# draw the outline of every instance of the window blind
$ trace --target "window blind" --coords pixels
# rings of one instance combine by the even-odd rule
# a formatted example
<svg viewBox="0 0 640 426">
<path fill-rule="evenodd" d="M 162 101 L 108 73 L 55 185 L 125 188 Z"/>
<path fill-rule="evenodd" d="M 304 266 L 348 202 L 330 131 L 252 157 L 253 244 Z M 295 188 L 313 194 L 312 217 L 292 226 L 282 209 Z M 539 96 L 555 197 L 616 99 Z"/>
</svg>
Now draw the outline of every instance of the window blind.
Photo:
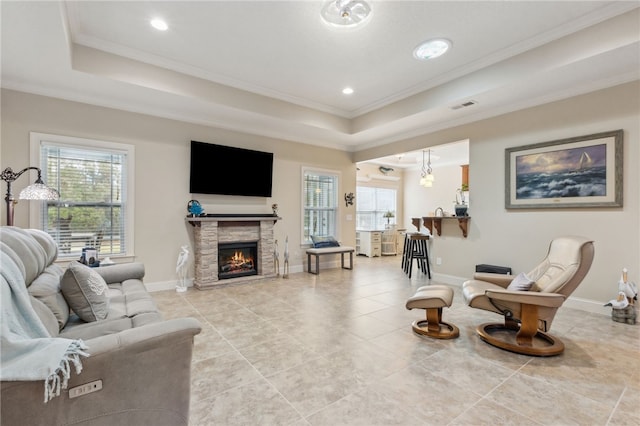
<svg viewBox="0 0 640 426">
<path fill-rule="evenodd" d="M 83 247 L 92 247 L 97 249 L 100 257 L 126 253 L 125 216 L 126 209 L 127 153 L 118 151 L 75 146 L 71 147 L 42 141 L 41 148 L 41 167 L 45 182 L 59 191 L 61 199 L 43 204 L 42 229 L 52 235 L 58 244 L 61 256 L 80 257 Z"/>
</svg>

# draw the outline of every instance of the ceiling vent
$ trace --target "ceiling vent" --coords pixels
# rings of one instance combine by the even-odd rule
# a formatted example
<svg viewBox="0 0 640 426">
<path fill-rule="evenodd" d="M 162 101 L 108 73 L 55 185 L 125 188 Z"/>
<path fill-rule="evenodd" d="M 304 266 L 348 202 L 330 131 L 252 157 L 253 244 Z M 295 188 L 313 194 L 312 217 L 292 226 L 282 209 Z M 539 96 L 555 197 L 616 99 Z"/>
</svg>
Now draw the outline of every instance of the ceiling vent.
<svg viewBox="0 0 640 426">
<path fill-rule="evenodd" d="M 479 102 L 471 100 L 457 105 L 451 106 L 450 109 L 455 110 L 456 110 L 472 106 L 477 104 Z"/>
</svg>

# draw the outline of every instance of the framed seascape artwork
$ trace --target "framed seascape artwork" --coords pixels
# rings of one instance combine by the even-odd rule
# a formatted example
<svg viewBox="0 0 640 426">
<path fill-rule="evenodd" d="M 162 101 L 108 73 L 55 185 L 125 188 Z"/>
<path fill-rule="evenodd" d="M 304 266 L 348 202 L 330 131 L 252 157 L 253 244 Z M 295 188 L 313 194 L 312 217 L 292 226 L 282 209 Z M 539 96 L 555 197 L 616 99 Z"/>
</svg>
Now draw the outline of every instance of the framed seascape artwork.
<svg viewBox="0 0 640 426">
<path fill-rule="evenodd" d="M 595 134 L 505 149 L 505 205 L 507 209 L 604 207 L 622 207 L 623 200 L 623 130 L 617 130 Z"/>
</svg>

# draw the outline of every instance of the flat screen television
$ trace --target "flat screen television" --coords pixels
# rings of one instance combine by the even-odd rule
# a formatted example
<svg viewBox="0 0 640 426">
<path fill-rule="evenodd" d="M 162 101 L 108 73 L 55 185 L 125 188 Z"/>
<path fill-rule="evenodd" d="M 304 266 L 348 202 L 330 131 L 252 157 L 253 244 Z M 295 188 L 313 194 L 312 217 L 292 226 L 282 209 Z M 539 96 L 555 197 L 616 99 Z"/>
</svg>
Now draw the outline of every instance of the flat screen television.
<svg viewBox="0 0 640 426">
<path fill-rule="evenodd" d="M 195 141 L 191 141 L 190 180 L 190 194 L 213 194 L 264 197 L 271 197 L 272 193 L 273 153 L 238 148 Z"/>
</svg>

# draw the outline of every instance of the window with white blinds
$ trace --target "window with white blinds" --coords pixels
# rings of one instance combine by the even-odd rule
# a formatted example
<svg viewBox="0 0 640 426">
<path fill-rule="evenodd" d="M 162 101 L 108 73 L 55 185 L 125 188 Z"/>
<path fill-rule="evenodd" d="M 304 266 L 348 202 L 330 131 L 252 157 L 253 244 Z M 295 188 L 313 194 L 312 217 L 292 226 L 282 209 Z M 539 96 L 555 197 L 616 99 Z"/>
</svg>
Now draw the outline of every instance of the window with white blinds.
<svg viewBox="0 0 640 426">
<path fill-rule="evenodd" d="M 367 230 L 385 230 L 387 225 L 396 223 L 396 203 L 397 189 L 361 186 L 357 186 L 356 201 L 357 199 L 356 212 L 356 229 Z"/>
<path fill-rule="evenodd" d="M 302 243 L 311 243 L 311 236 L 333 236 L 337 238 L 337 223 L 339 179 L 339 174 L 336 172 L 308 169 L 303 169 L 303 228 Z"/>
<path fill-rule="evenodd" d="M 132 207 L 128 198 L 129 192 L 129 178 L 132 147 L 124 145 L 125 149 L 109 148 L 109 145 L 122 147 L 121 144 L 102 143 L 96 146 L 87 140 L 85 145 L 43 138 L 40 142 L 39 147 L 42 176 L 47 185 L 58 190 L 60 194 L 60 200 L 43 203 L 40 219 L 41 228 L 53 236 L 59 247 L 59 256 L 79 258 L 83 248 L 90 247 L 97 249 L 99 258 L 130 254 L 131 230 L 132 222 L 128 213 Z"/>
</svg>

